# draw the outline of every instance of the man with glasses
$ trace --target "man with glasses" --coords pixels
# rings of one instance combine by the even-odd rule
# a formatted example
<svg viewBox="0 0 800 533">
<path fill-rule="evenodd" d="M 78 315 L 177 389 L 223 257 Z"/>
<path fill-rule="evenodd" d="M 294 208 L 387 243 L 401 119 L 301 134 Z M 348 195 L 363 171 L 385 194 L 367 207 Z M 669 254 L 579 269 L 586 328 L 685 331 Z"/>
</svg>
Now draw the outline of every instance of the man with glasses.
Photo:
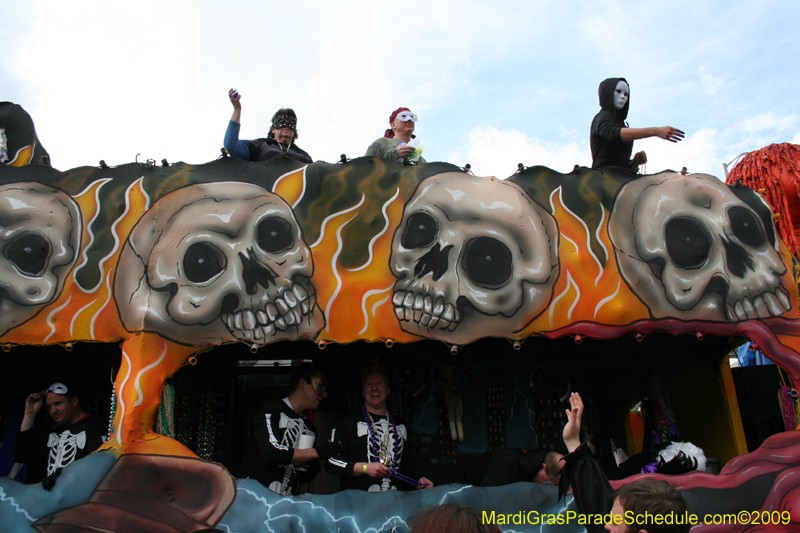
<svg viewBox="0 0 800 533">
<path fill-rule="evenodd" d="M 76 393 L 64 384 L 57 381 L 44 391 L 29 395 L 26 400 L 23 419 L 17 439 L 14 452 L 15 461 L 29 465 L 27 481 L 32 482 L 42 480 L 43 487 L 48 491 L 52 488 L 64 467 L 96 450 L 103 442 L 105 433 L 102 427 L 94 418 L 81 409 Z M 38 435 L 34 426 L 35 419 L 43 404 L 47 406 L 47 412 L 56 425 L 46 434 Z"/>
<path fill-rule="evenodd" d="M 313 368 L 300 368 L 292 377 L 289 395 L 281 400 L 269 400 L 262 404 L 255 415 L 247 448 L 237 476 L 241 478 L 253 478 L 272 491 L 282 495 L 297 493 L 298 484 L 311 482 L 320 470 L 319 459 L 324 460 L 340 452 L 341 444 L 336 442 L 316 443 L 316 429 L 313 423 L 306 418 L 307 411 L 317 409 L 320 403 L 327 395 L 327 380 L 322 373 Z"/>
<path fill-rule="evenodd" d="M 227 129 L 224 140 L 224 147 L 232 155 L 242 160 L 257 162 L 280 156 L 288 157 L 302 163 L 312 163 L 312 158 L 295 144 L 298 137 L 296 112 L 289 108 L 279 109 L 273 116 L 270 131 L 267 138 L 261 138 L 253 140 L 239 140 L 239 136 L 241 117 L 241 96 L 235 89 L 231 89 L 228 94 L 234 110 Z"/>
</svg>

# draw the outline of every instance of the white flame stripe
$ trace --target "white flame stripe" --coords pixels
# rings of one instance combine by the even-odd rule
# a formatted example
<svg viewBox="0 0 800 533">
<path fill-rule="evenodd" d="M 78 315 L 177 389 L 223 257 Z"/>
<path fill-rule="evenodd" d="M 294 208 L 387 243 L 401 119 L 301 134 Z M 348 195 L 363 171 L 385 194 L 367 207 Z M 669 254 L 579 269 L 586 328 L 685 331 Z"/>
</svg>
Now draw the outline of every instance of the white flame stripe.
<svg viewBox="0 0 800 533">
<path fill-rule="evenodd" d="M 52 321 L 55 314 L 62 310 L 71 302 L 72 296 L 70 295 L 65 303 L 58 307 L 54 309 L 49 313 L 47 317 L 46 322 L 50 329 L 50 333 L 43 339 L 43 343 L 45 343 L 56 333 L 56 328 Z"/>
<path fill-rule="evenodd" d="M 13 159 L 9 161 L 5 162 L 5 164 L 10 166 L 14 164 L 17 160 L 21 153 L 27 148 L 31 148 L 31 158 L 34 152 L 36 144 L 34 139 L 31 145 L 24 146 L 17 150 Z"/>
<path fill-rule="evenodd" d="M 143 186 L 143 177 L 136 181 L 139 185 L 139 189 L 141 193 L 145 198 L 146 200 L 144 208 L 144 212 L 145 211 L 149 210 L 150 206 L 151 199 L 148 194 L 145 190 Z"/>
<path fill-rule="evenodd" d="M 332 220 L 337 217 L 348 213 L 359 208 L 365 201 L 365 196 L 363 193 L 361 199 L 359 203 L 351 207 L 330 215 L 323 220 L 320 231 L 320 235 L 318 239 L 315 243 L 311 244 L 310 247 L 312 249 L 319 245 L 324 238 L 326 225 Z"/>
<path fill-rule="evenodd" d="M 575 288 L 577 294 L 573 303 L 571 307 L 569 308 L 567 316 L 568 320 L 572 320 L 572 314 L 579 301 L 581 296 L 580 289 L 571 277 L 571 273 L 568 273 L 568 282 L 572 284 Z"/>
<path fill-rule="evenodd" d="M 167 346 L 165 342 L 163 351 L 159 359 L 147 366 L 137 373 L 134 383 L 137 394 L 137 399 L 132 406 L 139 406 L 143 401 L 144 395 L 141 389 L 140 380 L 143 374 L 155 367 L 159 365 L 164 359 L 167 352 Z"/>
<path fill-rule="evenodd" d="M 73 271 L 73 279 L 78 287 L 84 292 L 94 292 L 92 291 L 85 291 L 77 281 L 77 274 L 79 270 L 88 264 L 88 251 L 96 238 L 91 229 L 93 224 L 99 216 L 101 211 L 99 192 L 102 187 L 111 180 L 110 178 L 106 179 L 98 180 L 100 183 L 95 190 L 95 197 L 96 213 L 86 225 L 86 230 L 89 235 L 89 242 L 84 245 L 82 253 L 82 261 Z M 88 192 L 98 182 L 96 181 L 91 184 L 82 192 L 73 198 L 77 198 Z M 96 286 L 94 290 L 98 289 Z"/>
<path fill-rule="evenodd" d="M 569 308 L 567 317 L 570 321 L 572 313 L 580 298 L 580 291 L 577 285 L 571 277 L 571 273 L 567 270 L 567 286 L 556 298 L 555 297 L 550 305 L 549 319 L 552 327 L 553 325 L 553 317 L 556 305 L 568 292 L 571 286 L 574 286 L 577 292 L 575 300 L 570 308 Z"/>
<path fill-rule="evenodd" d="M 291 206 L 292 210 L 298 205 L 303 198 L 305 194 L 307 186 L 306 172 L 307 166 L 303 166 L 301 174 L 302 176 L 301 180 L 302 184 L 302 189 L 297 199 Z M 277 178 L 273 185 L 272 192 L 276 194 L 276 191 L 281 181 L 290 176 L 297 173 L 297 169 L 291 171 L 284 174 Z"/>
<path fill-rule="evenodd" d="M 106 281 L 107 295 L 107 299 L 100 308 L 95 314 L 92 318 L 90 322 L 90 336 L 92 340 L 96 340 L 95 335 L 95 324 L 99 316 L 112 299 L 111 286 L 111 280 L 112 278 L 111 273 L 114 271 L 111 271 L 107 277 Z"/>
<path fill-rule="evenodd" d="M 559 186 L 557 190 L 559 193 L 559 200 L 562 206 L 572 217 L 578 221 L 585 230 L 587 249 L 587 253 L 593 258 L 597 265 L 600 272 L 595 280 L 595 286 L 596 286 L 603 273 L 603 267 L 598 258 L 594 253 L 591 247 L 591 233 L 586 223 L 572 211 L 567 207 L 563 200 L 563 195 L 561 186 Z"/>
<path fill-rule="evenodd" d="M 601 219 L 597 227 L 595 235 L 598 243 L 604 252 L 606 264 L 610 259 L 610 255 L 608 250 L 604 244 L 600 234 L 601 230 L 604 226 L 606 212 L 603 205 L 600 203 L 601 211 Z"/>
<path fill-rule="evenodd" d="M 143 180 L 142 176 L 126 189 L 125 196 L 125 210 L 113 223 L 110 230 L 114 240 L 114 245 L 111 251 L 106 256 L 102 258 L 98 264 L 98 268 L 102 277 L 104 273 L 104 266 L 107 260 L 115 255 L 120 246 L 120 239 L 117 232 L 117 226 L 127 215 L 131 208 L 131 199 L 130 201 L 131 192 L 135 185 L 139 183 Z M 97 286 L 87 292 L 94 292 L 100 287 L 101 281 Z"/>
<path fill-rule="evenodd" d="M 367 261 L 362 266 L 348 270 L 351 272 L 356 272 L 365 268 L 371 264 L 373 257 L 373 250 L 375 242 L 383 235 L 385 234 L 389 227 L 389 218 L 387 213 L 388 207 L 399 195 L 401 189 L 397 188 L 396 192 L 393 197 L 383 204 L 381 211 L 385 221 L 385 224 L 382 230 L 371 239 L 368 246 L 368 252 L 369 256 Z"/>
<path fill-rule="evenodd" d="M 326 307 L 325 316 L 330 316 L 330 310 L 342 287 L 342 280 L 338 272 L 337 267 L 338 258 L 343 248 L 343 242 L 341 236 L 343 229 L 358 215 L 356 213 L 339 227 L 336 234 L 336 237 L 338 245 L 336 250 L 331 259 L 331 270 L 337 282 L 336 287 L 328 302 Z"/>
<path fill-rule="evenodd" d="M 371 296 L 384 293 L 391 290 L 393 286 L 390 286 L 384 289 L 378 289 L 367 291 L 363 296 L 361 301 L 361 305 L 362 315 L 364 319 L 364 326 L 361 331 L 358 332 L 359 335 L 364 333 L 368 329 L 369 323 L 369 319 L 368 312 L 366 306 L 368 298 Z M 373 306 L 372 311 L 374 315 L 375 307 Z M 388 297 L 381 301 L 385 302 L 388 298 Z"/>
<path fill-rule="evenodd" d="M 618 280 L 618 285 L 615 292 L 600 301 L 596 307 L 594 313 L 593 318 L 596 318 L 598 313 L 602 306 L 612 300 L 618 295 L 621 285 L 621 280 Z"/>
<path fill-rule="evenodd" d="M 123 349 L 122 354 L 128 366 L 128 371 L 119 388 L 117 391 L 118 400 L 118 404 L 120 408 L 119 425 L 118 423 L 116 439 L 119 445 L 122 445 L 121 432 L 122 421 L 124 418 L 126 408 L 122 393 L 132 371 L 131 362 L 130 358 Z"/>
<path fill-rule="evenodd" d="M 72 195 L 73 199 L 78 198 L 89 192 L 89 191 L 99 183 L 98 189 L 103 186 L 106 182 L 112 181 L 112 178 L 104 178 L 92 182 L 82 191 L 73 196 Z"/>
<path fill-rule="evenodd" d="M 389 301 L 392 295 L 391 296 L 391 293 L 384 298 L 378 301 L 372 306 L 371 311 L 372 314 L 375 315 L 377 308 Z"/>
<path fill-rule="evenodd" d="M 70 336 L 72 337 L 74 334 L 74 327 L 76 322 L 78 318 L 84 311 L 97 302 L 96 298 L 77 311 L 74 315 L 70 323 Z"/>
</svg>

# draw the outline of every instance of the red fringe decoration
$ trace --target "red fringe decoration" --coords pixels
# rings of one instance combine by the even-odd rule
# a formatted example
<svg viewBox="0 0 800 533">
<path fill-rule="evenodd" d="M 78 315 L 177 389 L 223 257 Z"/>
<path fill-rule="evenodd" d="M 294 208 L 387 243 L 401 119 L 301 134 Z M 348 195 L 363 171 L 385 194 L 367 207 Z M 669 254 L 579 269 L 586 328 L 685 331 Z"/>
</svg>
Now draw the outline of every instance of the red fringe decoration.
<svg viewBox="0 0 800 533">
<path fill-rule="evenodd" d="M 751 152 L 740 161 L 727 176 L 726 183 L 732 186 L 737 180 L 756 191 L 764 189 L 762 196 L 771 207 L 774 213 L 780 213 L 780 218 L 774 223 L 782 239 L 794 256 L 800 255 L 800 146 L 786 143 L 772 144 L 762 149 Z"/>
</svg>

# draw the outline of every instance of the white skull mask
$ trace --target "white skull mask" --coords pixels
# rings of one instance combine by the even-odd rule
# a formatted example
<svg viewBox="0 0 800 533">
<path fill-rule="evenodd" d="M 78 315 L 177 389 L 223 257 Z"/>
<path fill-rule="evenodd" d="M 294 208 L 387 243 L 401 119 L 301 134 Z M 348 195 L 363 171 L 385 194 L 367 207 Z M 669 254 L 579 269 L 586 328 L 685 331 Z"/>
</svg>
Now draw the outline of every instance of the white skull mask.
<svg viewBox="0 0 800 533">
<path fill-rule="evenodd" d="M 325 324 L 310 279 L 313 273 L 313 259 L 290 208 L 280 197 L 256 185 L 230 182 L 194 185 L 166 194 L 145 214 L 131 233 L 121 255 L 115 282 L 115 294 L 124 324 L 129 331 L 153 331 L 178 342 L 193 345 L 215 344 L 237 340 L 263 344 L 277 340 L 315 336 Z"/>
<path fill-rule="evenodd" d="M 55 301 L 63 289 L 64 283 L 77 258 L 80 244 L 81 218 L 78 206 L 67 194 L 55 188 L 34 182 L 9 184 L 0 186 L 0 336 L 37 314 L 42 307 Z"/>
<path fill-rule="evenodd" d="M 622 276 L 656 318 L 673 317 L 689 320 L 737 321 L 781 315 L 791 309 L 789 296 L 780 279 L 788 271 L 778 252 L 772 226 L 767 229 L 758 213 L 735 195 L 725 184 L 712 176 L 698 174 L 685 176 L 670 172 L 632 180 L 621 189 L 609 221 L 609 230 Z"/>
<path fill-rule="evenodd" d="M 424 180 L 405 208 L 403 218 L 394 235 L 390 265 L 397 282 L 394 287 L 393 305 L 402 329 L 410 333 L 461 344 L 489 335 L 512 337 L 545 309 L 551 298 L 558 271 L 558 232 L 554 218 L 525 194 L 516 184 L 491 177 L 480 178 L 460 173 L 445 173 Z"/>
</svg>

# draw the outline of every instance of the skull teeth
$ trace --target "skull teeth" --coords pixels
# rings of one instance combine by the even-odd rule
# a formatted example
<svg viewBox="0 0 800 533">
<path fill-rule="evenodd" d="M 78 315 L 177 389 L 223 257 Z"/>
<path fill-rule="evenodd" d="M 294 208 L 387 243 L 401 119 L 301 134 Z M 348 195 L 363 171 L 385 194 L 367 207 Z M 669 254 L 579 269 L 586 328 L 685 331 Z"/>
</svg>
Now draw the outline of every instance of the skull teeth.
<svg viewBox="0 0 800 533">
<path fill-rule="evenodd" d="M 461 321 L 461 315 L 457 308 L 451 303 L 445 303 L 441 296 L 434 301 L 432 296 L 427 294 L 415 294 L 409 291 L 396 290 L 392 298 L 395 314 L 398 320 L 416 323 L 419 327 L 431 330 L 435 328 L 445 331 L 454 331 L 459 325 Z"/>
<path fill-rule="evenodd" d="M 727 303 L 725 307 L 726 316 L 729 322 L 736 322 L 751 319 L 764 318 L 768 318 L 772 316 L 779 316 L 791 310 L 791 302 L 787 293 L 784 288 L 779 287 L 773 291 L 767 291 L 750 299 L 751 298 L 745 296 L 731 303 Z"/>
<path fill-rule="evenodd" d="M 284 290 L 281 296 L 266 304 L 263 309 L 243 309 L 233 313 L 225 313 L 220 316 L 222 322 L 236 339 L 250 342 L 267 341 L 279 331 L 285 331 L 290 328 L 300 326 L 309 314 L 313 313 L 316 303 L 315 295 L 299 285 L 294 285 L 290 290 Z"/>
</svg>

